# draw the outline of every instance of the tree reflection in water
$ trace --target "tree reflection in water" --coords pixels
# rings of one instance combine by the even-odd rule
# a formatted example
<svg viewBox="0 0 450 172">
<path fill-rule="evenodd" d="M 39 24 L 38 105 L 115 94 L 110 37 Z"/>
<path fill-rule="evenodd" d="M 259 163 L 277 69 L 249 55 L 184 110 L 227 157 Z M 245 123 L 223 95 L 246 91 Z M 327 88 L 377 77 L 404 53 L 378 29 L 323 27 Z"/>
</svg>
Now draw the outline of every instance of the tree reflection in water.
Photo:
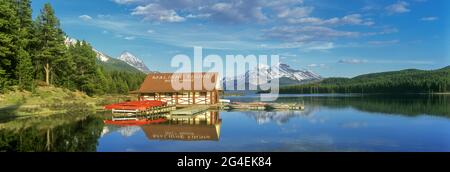
<svg viewBox="0 0 450 172">
<path fill-rule="evenodd" d="M 258 124 L 265 124 L 270 122 L 274 122 L 280 125 L 288 122 L 292 118 L 309 116 L 315 114 L 313 113 L 321 108 L 341 109 L 346 108 L 352 108 L 362 112 L 379 113 L 390 115 L 415 116 L 422 115 L 430 115 L 450 118 L 450 95 L 419 95 L 415 94 L 399 95 L 384 95 L 380 94 L 376 95 L 332 96 L 308 96 L 286 97 L 282 97 L 276 102 L 285 103 L 305 103 L 305 111 L 256 111 L 243 112 L 248 116 L 255 119 Z"/>
<path fill-rule="evenodd" d="M 102 121 L 99 116 L 92 115 L 81 117 L 75 117 L 68 115 L 56 115 L 56 117 L 50 117 L 29 119 L 10 122 L 13 124 L 3 124 L 2 129 L 0 129 L 0 151 L 15 152 L 92 152 L 96 151 L 99 137 L 100 138 L 103 126 Z"/>
</svg>

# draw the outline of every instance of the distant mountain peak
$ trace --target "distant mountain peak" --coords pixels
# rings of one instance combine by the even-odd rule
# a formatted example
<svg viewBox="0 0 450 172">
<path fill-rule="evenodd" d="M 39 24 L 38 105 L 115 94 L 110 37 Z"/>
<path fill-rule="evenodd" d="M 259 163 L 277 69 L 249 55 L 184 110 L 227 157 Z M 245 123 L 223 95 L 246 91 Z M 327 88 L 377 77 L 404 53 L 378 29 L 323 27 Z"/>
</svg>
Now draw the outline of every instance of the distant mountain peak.
<svg viewBox="0 0 450 172">
<path fill-rule="evenodd" d="M 235 78 L 233 77 L 229 78 L 225 78 L 224 81 L 240 81 L 237 83 L 248 83 L 254 85 L 258 85 L 258 75 L 266 78 L 269 80 L 280 79 L 280 85 L 298 84 L 310 81 L 315 81 L 323 79 L 321 76 L 311 71 L 305 70 L 300 70 L 294 69 L 288 65 L 283 63 L 279 63 L 271 66 L 264 65 L 260 65 L 256 68 L 252 70 L 247 71 L 246 73 Z"/>
<path fill-rule="evenodd" d="M 131 65 L 126 61 L 124 60 L 129 60 L 129 62 L 131 62 L 130 58 L 125 59 L 125 58 L 120 60 L 112 57 L 94 48 L 91 49 L 97 54 L 97 60 L 100 65 L 104 66 L 106 70 L 115 70 L 119 71 L 136 72 L 141 72 L 148 73 L 146 72 L 145 72 L 133 65 Z M 76 45 L 79 41 L 79 40 L 70 37 L 66 37 L 65 41 L 64 42 L 66 46 Z M 132 56 L 138 59 L 138 58 L 133 55 L 129 52 L 125 50 L 124 54 L 130 57 Z"/>
<path fill-rule="evenodd" d="M 151 71 L 149 69 L 142 60 L 130 52 L 128 51 L 124 51 L 118 58 L 118 59 L 123 61 L 139 70 L 145 73 L 150 73 Z"/>
<path fill-rule="evenodd" d="M 110 60 L 110 57 L 99 51 L 93 48 L 93 51 L 96 52 L 97 56 L 97 59 L 103 62 L 106 62 Z"/>
<path fill-rule="evenodd" d="M 94 48 L 91 49 L 96 53 L 96 55 L 97 59 L 103 62 L 108 62 L 106 61 L 110 60 L 110 57 L 99 51 Z M 72 46 L 78 43 L 80 41 L 74 38 L 68 37 L 66 37 L 64 42 L 66 46 L 68 46 L 72 45 Z"/>
</svg>

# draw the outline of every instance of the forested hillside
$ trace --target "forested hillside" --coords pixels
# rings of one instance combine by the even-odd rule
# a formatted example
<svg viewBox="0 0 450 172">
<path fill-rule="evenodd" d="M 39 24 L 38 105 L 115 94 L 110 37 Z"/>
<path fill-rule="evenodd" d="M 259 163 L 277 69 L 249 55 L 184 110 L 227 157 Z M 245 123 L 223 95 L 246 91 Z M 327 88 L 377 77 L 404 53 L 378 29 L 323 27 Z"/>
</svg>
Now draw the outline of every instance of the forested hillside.
<svg viewBox="0 0 450 172">
<path fill-rule="evenodd" d="M 329 78 L 317 83 L 302 85 L 288 86 L 280 88 L 280 93 L 285 94 L 304 94 L 327 93 L 441 93 L 450 91 L 450 66 L 442 69 L 428 71 L 413 69 L 399 71 L 378 73 L 363 75 L 352 78 Z"/>
<path fill-rule="evenodd" d="M 31 0 L 0 0 L 0 92 L 6 91 L 13 86 L 17 86 L 21 89 L 32 91 L 38 85 L 52 85 L 69 89 L 82 91 L 90 95 L 110 93 L 125 93 L 131 90 L 136 90 L 145 77 L 145 74 L 135 70 L 131 71 L 119 70 L 102 65 L 97 61 L 96 54 L 89 43 L 81 41 L 73 45 L 65 45 L 64 42 L 66 36 L 62 29 L 53 9 L 50 4 L 45 4 L 36 19 L 32 19 Z"/>
</svg>

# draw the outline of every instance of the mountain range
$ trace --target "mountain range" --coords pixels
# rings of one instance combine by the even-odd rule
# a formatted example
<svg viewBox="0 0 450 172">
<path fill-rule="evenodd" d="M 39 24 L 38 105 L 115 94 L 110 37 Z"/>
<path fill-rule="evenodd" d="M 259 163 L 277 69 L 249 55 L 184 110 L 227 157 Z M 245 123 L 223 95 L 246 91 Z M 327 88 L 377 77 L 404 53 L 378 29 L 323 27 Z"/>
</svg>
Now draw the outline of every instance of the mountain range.
<svg viewBox="0 0 450 172">
<path fill-rule="evenodd" d="M 266 78 L 270 81 L 275 79 L 279 79 L 279 83 L 281 86 L 301 84 L 314 82 L 322 80 L 321 76 L 312 72 L 308 70 L 302 70 L 294 69 L 290 66 L 286 64 L 279 63 L 272 66 L 261 65 L 257 67 L 252 70 L 248 70 L 245 74 L 239 75 L 236 77 L 229 77 L 223 79 L 224 85 L 229 82 L 233 82 L 236 87 L 239 84 L 245 84 L 247 86 L 251 85 L 255 86 L 259 85 L 258 81 L 258 77 Z"/>
<path fill-rule="evenodd" d="M 123 71 L 137 73 L 152 73 L 149 69 L 141 59 L 131 53 L 127 51 L 124 51 L 118 58 L 114 58 L 94 48 L 93 47 L 93 51 L 96 52 L 97 56 L 97 61 L 100 65 L 104 67 L 105 70 L 110 71 Z M 65 44 L 68 45 L 73 45 L 77 43 L 78 41 L 77 39 L 66 37 Z"/>
</svg>

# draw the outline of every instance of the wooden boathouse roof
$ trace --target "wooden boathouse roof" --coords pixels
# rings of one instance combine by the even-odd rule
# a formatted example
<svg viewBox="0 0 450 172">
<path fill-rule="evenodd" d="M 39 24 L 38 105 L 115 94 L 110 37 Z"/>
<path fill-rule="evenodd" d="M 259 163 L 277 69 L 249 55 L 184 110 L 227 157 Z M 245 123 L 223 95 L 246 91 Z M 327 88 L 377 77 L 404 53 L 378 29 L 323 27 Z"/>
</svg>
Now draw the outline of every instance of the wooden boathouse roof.
<svg viewBox="0 0 450 172">
<path fill-rule="evenodd" d="M 148 74 L 146 78 L 139 89 L 130 93 L 157 93 L 166 92 L 170 93 L 184 91 L 198 91 L 198 92 L 218 90 L 218 73 L 212 72 L 205 72 L 201 73 L 154 73 Z M 178 82 L 187 81 L 191 83 L 191 88 L 186 90 L 175 90 L 172 86 L 172 80 L 176 81 L 178 78 Z M 208 90 L 206 85 L 204 85 L 203 80 L 208 80 L 215 85 L 214 90 Z M 195 88 L 193 83 L 201 83 L 201 89 Z"/>
</svg>

